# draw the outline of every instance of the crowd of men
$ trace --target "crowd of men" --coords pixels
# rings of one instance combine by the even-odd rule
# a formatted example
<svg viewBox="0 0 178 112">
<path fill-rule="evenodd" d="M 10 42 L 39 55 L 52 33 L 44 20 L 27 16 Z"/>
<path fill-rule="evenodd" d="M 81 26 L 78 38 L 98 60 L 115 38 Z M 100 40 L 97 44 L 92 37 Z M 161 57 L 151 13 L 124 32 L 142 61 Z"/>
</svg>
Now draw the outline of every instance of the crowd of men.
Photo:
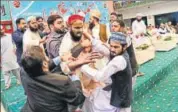
<svg viewBox="0 0 178 112">
<path fill-rule="evenodd" d="M 101 13 L 97 10 L 92 10 L 90 14 L 90 19 L 89 23 L 85 23 L 85 19 L 84 15 L 77 14 L 69 16 L 68 20 L 63 20 L 62 16 L 56 14 L 50 15 L 46 21 L 41 17 L 30 16 L 26 21 L 23 17 L 16 20 L 17 30 L 12 33 L 12 36 L 5 34 L 2 26 L 0 31 L 1 41 L 1 62 L 2 70 L 4 77 L 6 90 L 10 87 L 11 82 L 10 73 L 14 74 L 17 78 L 17 82 L 18 84 L 22 83 L 24 89 L 27 96 L 27 100 L 21 112 L 73 112 L 77 111 L 90 112 L 131 112 L 132 92 L 132 87 L 135 82 L 138 69 L 133 46 L 123 21 L 117 19 L 117 13 L 110 13 L 110 25 L 105 25 L 100 23 Z M 146 32 L 146 27 L 141 19 L 141 15 L 137 14 L 137 19 L 133 24 L 133 33 L 137 35 L 138 33 L 141 34 Z M 16 51 L 14 51 L 13 42 L 16 47 Z"/>
</svg>

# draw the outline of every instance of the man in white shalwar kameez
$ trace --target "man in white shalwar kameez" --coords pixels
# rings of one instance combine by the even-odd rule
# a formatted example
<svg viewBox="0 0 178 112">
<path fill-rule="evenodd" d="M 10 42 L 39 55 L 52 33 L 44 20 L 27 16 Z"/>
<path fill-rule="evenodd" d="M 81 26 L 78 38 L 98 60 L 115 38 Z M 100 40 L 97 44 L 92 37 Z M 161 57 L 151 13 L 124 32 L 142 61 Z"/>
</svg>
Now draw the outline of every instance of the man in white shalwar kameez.
<svg viewBox="0 0 178 112">
<path fill-rule="evenodd" d="M 132 30 L 134 35 L 136 36 L 140 36 L 142 34 L 146 33 L 146 26 L 143 20 L 142 19 L 143 14 L 139 13 L 136 15 L 136 19 L 132 24 Z"/>
<path fill-rule="evenodd" d="M 44 50 L 43 42 L 44 43 L 46 39 L 46 38 L 41 39 L 40 35 L 38 31 L 38 26 L 37 22 L 36 17 L 32 16 L 30 16 L 27 20 L 29 28 L 27 29 L 23 36 L 23 51 L 25 51 L 28 46 L 39 46 Z"/>
<path fill-rule="evenodd" d="M 20 84 L 21 83 L 20 79 L 20 75 L 19 66 L 17 62 L 17 57 L 16 59 L 15 51 L 12 41 L 12 37 L 9 35 L 4 33 L 4 31 L 1 25 L 0 39 L 1 37 L 1 68 L 3 76 L 4 74 L 5 85 L 5 89 L 8 89 L 10 87 L 11 83 L 11 79 L 10 75 L 12 74 L 16 76 L 17 80 L 17 84 Z"/>
</svg>

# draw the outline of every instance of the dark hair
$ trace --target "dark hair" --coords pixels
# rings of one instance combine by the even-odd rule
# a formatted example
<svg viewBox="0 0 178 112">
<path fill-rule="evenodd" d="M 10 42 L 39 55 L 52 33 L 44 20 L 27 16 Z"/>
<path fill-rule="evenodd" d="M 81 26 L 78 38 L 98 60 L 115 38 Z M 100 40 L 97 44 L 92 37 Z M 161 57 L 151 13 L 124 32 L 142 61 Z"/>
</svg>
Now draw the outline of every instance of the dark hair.
<svg viewBox="0 0 178 112">
<path fill-rule="evenodd" d="M 36 19 L 37 21 L 41 19 L 43 20 L 44 19 L 40 16 L 36 17 Z"/>
<path fill-rule="evenodd" d="M 119 25 L 122 27 L 125 27 L 125 25 L 124 21 L 120 20 L 115 20 L 112 22 L 116 22 L 120 24 Z"/>
<path fill-rule="evenodd" d="M 113 15 L 117 17 L 118 16 L 117 13 L 113 12 L 109 15 Z"/>
<path fill-rule="evenodd" d="M 61 16 L 57 15 L 53 15 L 49 16 L 47 21 L 48 25 L 54 24 L 54 22 L 58 19 L 63 18 Z"/>
<path fill-rule="evenodd" d="M 19 18 L 17 19 L 16 20 L 16 25 L 20 24 L 21 20 L 26 20 L 23 18 Z"/>
<path fill-rule="evenodd" d="M 44 56 L 43 51 L 41 47 L 37 46 L 32 46 L 28 48 L 27 48 L 25 52 L 23 53 L 21 61 L 22 65 L 22 66 L 26 72 L 27 72 L 29 76 L 33 78 L 44 74 L 42 67 L 43 65 L 43 61 L 45 61 L 45 54 Z"/>
<path fill-rule="evenodd" d="M 93 16 L 94 19 L 98 22 L 99 22 L 99 18 Z"/>
</svg>

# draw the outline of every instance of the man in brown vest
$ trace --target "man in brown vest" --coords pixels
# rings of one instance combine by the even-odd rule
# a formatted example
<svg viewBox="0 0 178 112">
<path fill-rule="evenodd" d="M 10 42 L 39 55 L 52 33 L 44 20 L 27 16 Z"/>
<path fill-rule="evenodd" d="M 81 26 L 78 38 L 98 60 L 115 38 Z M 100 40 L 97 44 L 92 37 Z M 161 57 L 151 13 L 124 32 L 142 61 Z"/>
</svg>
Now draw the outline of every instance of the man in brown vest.
<svg viewBox="0 0 178 112">
<path fill-rule="evenodd" d="M 92 35 L 94 37 L 100 40 L 105 43 L 107 42 L 109 34 L 108 36 L 108 34 L 109 30 L 108 32 L 105 24 L 100 24 L 100 20 L 101 14 L 98 10 L 92 10 L 90 13 L 90 18 L 89 25 L 87 26 L 89 30 L 89 31 Z"/>
</svg>

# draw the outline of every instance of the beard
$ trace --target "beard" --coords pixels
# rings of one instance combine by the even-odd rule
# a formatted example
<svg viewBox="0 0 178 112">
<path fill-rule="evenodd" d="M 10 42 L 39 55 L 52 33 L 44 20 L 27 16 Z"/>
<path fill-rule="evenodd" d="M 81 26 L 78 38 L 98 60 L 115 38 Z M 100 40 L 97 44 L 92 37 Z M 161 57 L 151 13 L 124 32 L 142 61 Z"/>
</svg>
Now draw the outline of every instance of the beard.
<svg viewBox="0 0 178 112">
<path fill-rule="evenodd" d="M 92 21 L 89 25 L 89 29 L 92 30 L 95 26 L 95 25 Z"/>
<path fill-rule="evenodd" d="M 137 19 L 138 22 L 142 21 L 140 20 L 142 19 Z"/>
<path fill-rule="evenodd" d="M 38 30 L 38 28 L 34 28 L 30 26 L 29 27 L 32 32 L 37 32 Z"/>
<path fill-rule="evenodd" d="M 21 29 L 21 31 L 23 34 L 26 30 L 26 27 L 25 27 Z"/>
<path fill-rule="evenodd" d="M 117 54 L 113 52 L 110 51 L 110 57 L 111 61 L 115 56 L 116 58 Z"/>
<path fill-rule="evenodd" d="M 55 32 L 59 34 L 63 34 L 67 32 L 66 31 L 65 29 L 60 30 L 62 29 L 56 29 Z"/>
<path fill-rule="evenodd" d="M 71 37 L 72 35 L 72 40 L 76 42 L 80 41 L 82 36 L 82 33 L 80 36 L 76 35 L 73 31 L 70 31 Z M 79 34 L 81 32 L 76 33 Z"/>
<path fill-rule="evenodd" d="M 110 51 L 110 58 L 111 60 L 115 57 L 119 55 L 122 55 L 124 52 L 123 48 L 121 52 L 117 54 L 114 52 Z"/>
<path fill-rule="evenodd" d="M 44 30 L 44 26 L 43 23 L 41 23 L 38 25 L 38 29 L 42 31 Z"/>
</svg>

